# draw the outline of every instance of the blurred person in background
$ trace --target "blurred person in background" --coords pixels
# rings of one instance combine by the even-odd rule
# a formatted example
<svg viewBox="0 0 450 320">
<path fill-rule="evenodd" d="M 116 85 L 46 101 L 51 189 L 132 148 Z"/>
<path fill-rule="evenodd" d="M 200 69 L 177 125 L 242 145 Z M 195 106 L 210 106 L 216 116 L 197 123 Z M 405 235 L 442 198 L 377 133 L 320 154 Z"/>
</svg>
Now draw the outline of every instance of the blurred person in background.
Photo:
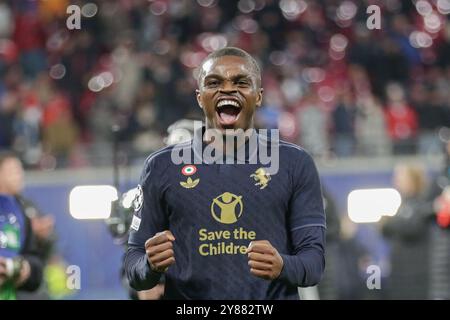
<svg viewBox="0 0 450 320">
<path fill-rule="evenodd" d="M 340 92 L 339 91 L 337 105 L 332 113 L 333 125 L 333 135 L 334 139 L 333 143 L 335 152 L 338 157 L 347 157 L 354 154 L 355 138 L 355 117 L 356 109 L 352 93 L 347 87 Z"/>
<path fill-rule="evenodd" d="M 0 0 L 0 38 L 8 38 L 10 35 L 13 28 L 12 29 L 13 23 L 12 24 L 13 19 L 13 16 L 10 8 L 6 2 L 8 1 L 4 0 Z"/>
<path fill-rule="evenodd" d="M 78 139 L 79 131 L 72 115 L 70 101 L 66 95 L 55 87 L 56 86 L 47 75 L 43 75 L 43 85 L 47 85 L 47 96 L 42 101 L 43 114 L 42 115 L 42 124 L 43 146 L 45 152 L 55 157 L 58 165 L 63 167 L 67 166 L 67 162 L 71 152 Z"/>
<path fill-rule="evenodd" d="M 16 45 L 19 52 L 19 60 L 23 70 L 25 78 L 32 79 L 40 72 L 45 70 L 47 67 L 47 63 L 45 47 L 46 41 L 46 27 L 42 20 L 37 13 L 38 8 L 38 4 L 30 1 L 22 1 L 15 6 L 15 13 L 14 30 L 12 34 L 12 38 Z"/>
<path fill-rule="evenodd" d="M 111 165 L 111 142 L 113 139 L 113 135 L 112 126 L 117 122 L 118 107 L 113 96 L 113 92 L 108 89 L 98 93 L 96 97 L 93 105 L 88 114 L 88 125 L 91 129 L 89 133 L 90 137 L 89 156 L 91 157 L 90 161 L 91 165 L 98 166 Z"/>
<path fill-rule="evenodd" d="M 15 125 L 14 126 L 18 111 L 18 96 L 11 93 L 7 93 L 0 97 L 0 150 L 5 150 L 10 149 L 13 147 L 16 137 Z"/>
<path fill-rule="evenodd" d="M 153 150 L 157 150 L 163 146 L 162 140 L 162 136 L 159 129 L 159 125 L 157 121 L 156 107 L 154 103 L 155 87 L 153 83 L 149 81 L 145 81 L 140 84 L 139 91 L 132 106 L 134 107 L 123 115 L 126 119 L 123 130 L 120 138 L 125 142 L 130 153 L 137 156 L 142 156 Z M 126 143 L 130 140 L 131 140 L 131 143 Z"/>
<path fill-rule="evenodd" d="M 8 152 L 2 152 L 0 155 L 0 193 L 13 197 L 19 206 L 21 211 L 25 214 L 26 219 L 29 223 L 33 234 L 33 247 L 34 253 L 44 265 L 48 262 L 54 252 L 55 241 L 54 224 L 54 220 L 52 216 L 42 214 L 33 203 L 33 202 L 23 196 L 22 192 L 24 188 L 24 173 L 21 161 L 15 154 Z M 25 299 L 44 299 L 49 298 L 45 287 L 41 287 L 40 289 L 32 294 L 24 292 L 17 292 L 17 297 Z"/>
<path fill-rule="evenodd" d="M 421 167 L 415 165 L 403 164 L 394 168 L 393 181 L 394 186 L 402 196 L 402 203 L 395 216 L 391 217 L 384 216 L 381 220 L 380 224 L 383 236 L 387 239 L 391 247 L 390 262 L 391 268 L 387 286 L 387 299 L 424 299 L 428 298 L 430 275 L 427 263 L 430 259 L 429 228 L 429 221 L 432 214 L 425 198 L 427 185 L 425 173 Z"/>
<path fill-rule="evenodd" d="M 357 106 L 357 111 L 355 117 L 355 132 L 357 143 L 357 152 L 359 155 L 370 156 L 386 156 L 390 154 L 391 150 L 391 144 L 387 132 L 386 123 L 382 107 L 378 99 L 370 93 L 369 95 L 358 97 L 356 104 Z"/>
<path fill-rule="evenodd" d="M 438 154 L 441 150 L 441 141 L 439 140 L 438 133 L 439 129 L 444 126 L 450 124 L 450 109 L 445 100 L 445 95 L 436 87 L 428 89 L 422 84 L 417 84 L 412 87 L 411 94 L 412 105 L 417 113 L 420 129 L 418 145 L 419 153 L 424 154 Z"/>
<path fill-rule="evenodd" d="M 322 103 L 317 94 L 314 90 L 311 90 L 305 98 L 304 102 L 297 112 L 297 120 L 299 131 L 299 145 L 301 145 L 314 156 L 324 156 L 329 152 L 329 147 L 327 131 L 328 123 L 327 114 L 324 112 Z"/>
<path fill-rule="evenodd" d="M 387 104 L 385 108 L 385 114 L 388 132 L 393 144 L 393 152 L 395 155 L 412 154 L 416 152 L 416 140 L 418 125 L 417 115 L 413 108 L 410 107 L 406 100 L 404 89 L 399 83 L 393 83 L 386 85 Z"/>
<path fill-rule="evenodd" d="M 18 290 L 34 291 L 40 286 L 42 278 L 43 266 L 43 261 L 41 256 L 37 247 L 37 243 L 30 218 L 25 214 L 24 210 L 14 196 L 15 192 L 22 187 L 23 179 L 22 172 L 17 169 L 17 158 L 10 155 L 0 155 L 0 300 L 5 299 L 16 299 Z"/>
<path fill-rule="evenodd" d="M 431 224 L 431 236 L 430 240 L 431 248 L 430 261 L 429 265 L 431 273 L 429 299 L 450 299 L 450 208 L 450 138 L 444 144 L 445 160 L 442 173 L 438 175 L 430 193 L 429 199 L 433 202 L 433 207 L 436 214 Z"/>
</svg>

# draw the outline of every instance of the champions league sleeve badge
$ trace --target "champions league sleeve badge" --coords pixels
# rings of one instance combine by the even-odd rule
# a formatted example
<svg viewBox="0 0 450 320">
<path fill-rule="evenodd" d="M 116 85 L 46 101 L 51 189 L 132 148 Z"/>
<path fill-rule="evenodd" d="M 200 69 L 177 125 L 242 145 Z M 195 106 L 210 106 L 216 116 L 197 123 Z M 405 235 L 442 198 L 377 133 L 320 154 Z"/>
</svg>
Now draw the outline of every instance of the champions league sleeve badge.
<svg viewBox="0 0 450 320">
<path fill-rule="evenodd" d="M 133 202 L 134 211 L 136 212 L 140 210 L 142 207 L 144 198 L 143 193 L 143 191 L 141 185 L 138 185 L 137 187 L 137 191 L 134 199 Z"/>
</svg>

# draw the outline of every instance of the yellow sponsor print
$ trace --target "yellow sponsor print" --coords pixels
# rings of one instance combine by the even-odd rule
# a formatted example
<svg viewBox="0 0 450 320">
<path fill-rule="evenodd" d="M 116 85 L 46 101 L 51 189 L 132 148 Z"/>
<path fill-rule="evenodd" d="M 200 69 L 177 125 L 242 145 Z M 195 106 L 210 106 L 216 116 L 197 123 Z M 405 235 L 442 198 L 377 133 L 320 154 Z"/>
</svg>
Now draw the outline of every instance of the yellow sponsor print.
<svg viewBox="0 0 450 320">
<path fill-rule="evenodd" d="M 208 230 L 205 228 L 200 229 L 198 233 L 200 242 L 204 242 L 198 248 L 200 255 L 205 256 L 227 255 L 246 254 L 247 246 L 243 242 L 251 241 L 256 239 L 256 232 L 247 230 L 241 227 L 230 230 Z M 236 243 L 235 241 L 241 242 L 239 243 Z"/>
<path fill-rule="evenodd" d="M 243 207 L 242 196 L 235 195 L 229 192 L 226 192 L 213 199 L 211 206 L 211 213 L 214 219 L 220 223 L 229 224 L 235 223 L 241 216 L 243 211 Z"/>
</svg>

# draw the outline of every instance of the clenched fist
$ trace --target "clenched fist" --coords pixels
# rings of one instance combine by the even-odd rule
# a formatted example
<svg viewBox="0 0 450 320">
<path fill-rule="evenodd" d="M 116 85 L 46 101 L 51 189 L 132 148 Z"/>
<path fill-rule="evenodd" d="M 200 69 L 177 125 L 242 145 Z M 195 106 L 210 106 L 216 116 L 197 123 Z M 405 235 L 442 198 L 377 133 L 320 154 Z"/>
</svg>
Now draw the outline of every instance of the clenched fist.
<svg viewBox="0 0 450 320">
<path fill-rule="evenodd" d="M 173 241 L 176 239 L 170 231 L 166 230 L 167 231 L 160 232 L 145 242 L 145 247 L 148 260 L 152 270 L 158 272 L 165 272 L 169 266 L 175 263 L 175 260 L 173 248 Z"/>
<path fill-rule="evenodd" d="M 273 280 L 277 278 L 280 274 L 282 270 L 283 266 L 283 260 L 277 250 L 273 247 L 269 241 L 265 240 L 260 240 L 258 241 L 252 241 L 249 246 L 247 250 L 248 258 L 248 263 L 250 267 L 250 272 L 254 275 L 261 278 L 268 280 Z"/>
</svg>

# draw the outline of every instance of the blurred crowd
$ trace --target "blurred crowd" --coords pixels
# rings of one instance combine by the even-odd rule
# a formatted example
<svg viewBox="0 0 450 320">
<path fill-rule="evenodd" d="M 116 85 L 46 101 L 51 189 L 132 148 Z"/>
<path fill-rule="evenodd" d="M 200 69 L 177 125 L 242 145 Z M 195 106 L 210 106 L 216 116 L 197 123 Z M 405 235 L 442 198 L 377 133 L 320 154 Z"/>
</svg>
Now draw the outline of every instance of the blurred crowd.
<svg viewBox="0 0 450 320">
<path fill-rule="evenodd" d="M 245 49 L 257 58 L 263 69 L 264 104 L 257 116 L 258 127 L 279 128 L 283 139 L 300 144 L 316 156 L 381 156 L 395 154 L 428 154 L 442 151 L 439 135 L 441 127 L 450 126 L 450 0 L 378 1 L 239 0 L 113 0 L 95 1 L 41 0 L 0 0 L 0 149 L 10 149 L 19 153 L 27 167 L 47 168 L 111 164 L 111 142 L 114 137 L 123 143 L 124 154 L 131 158 L 145 155 L 161 146 L 167 127 L 181 118 L 202 119 L 202 114 L 194 96 L 196 68 L 209 52 L 227 46 L 236 46 Z M 366 8 L 374 3 L 381 8 L 381 29 L 368 30 Z M 80 29 L 69 30 L 65 23 L 71 14 L 66 12 L 69 5 L 77 5 L 81 13 Z M 111 128 L 115 123 L 120 129 L 115 135 Z"/>
<path fill-rule="evenodd" d="M 342 299 L 435 300 L 450 300 L 450 141 L 446 144 L 446 154 L 442 169 L 437 175 L 430 175 L 419 163 L 399 163 L 393 171 L 392 185 L 401 195 L 401 205 L 394 216 L 384 216 L 376 223 L 363 226 L 352 222 L 345 213 L 340 215 L 331 197 L 325 193 L 325 208 L 327 216 L 327 238 L 326 257 L 327 265 L 324 276 L 318 287 L 318 299 Z"/>
</svg>

